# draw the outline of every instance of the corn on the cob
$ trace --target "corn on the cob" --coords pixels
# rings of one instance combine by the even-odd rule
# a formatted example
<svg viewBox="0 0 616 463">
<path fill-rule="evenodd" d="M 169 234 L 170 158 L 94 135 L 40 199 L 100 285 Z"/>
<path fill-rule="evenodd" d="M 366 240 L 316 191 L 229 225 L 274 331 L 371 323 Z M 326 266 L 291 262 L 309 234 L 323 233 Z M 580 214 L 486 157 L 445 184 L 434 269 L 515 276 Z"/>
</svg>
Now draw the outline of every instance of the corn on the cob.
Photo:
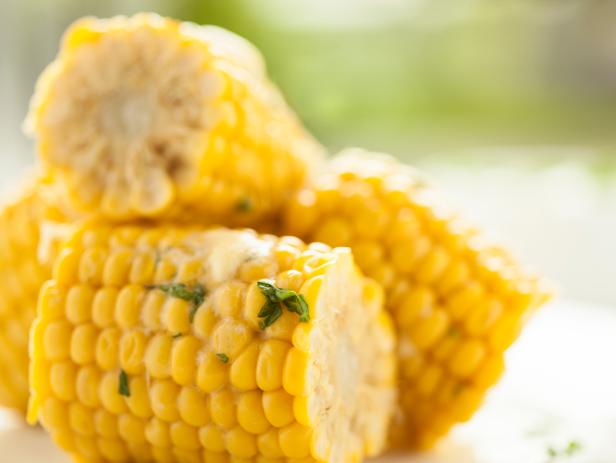
<svg viewBox="0 0 616 463">
<path fill-rule="evenodd" d="M 0 390 L 0 405 L 14 408 L 25 413 L 28 396 L 28 332 L 36 311 L 36 304 L 39 288 L 52 275 L 49 265 L 40 262 L 37 256 L 39 241 L 39 225 L 44 215 L 45 208 L 39 194 L 37 186 L 32 182 L 19 191 L 18 195 L 0 208 Z"/>
<path fill-rule="evenodd" d="M 104 20 L 85 18 L 74 23 L 66 33 L 57 59 L 48 67 L 39 80 L 26 126 L 37 138 L 39 155 L 52 178 L 67 211 L 88 215 L 100 214 L 109 219 L 202 217 L 218 223 L 248 225 L 275 211 L 284 198 L 302 184 L 312 164 L 321 157 L 321 148 L 303 128 L 266 75 L 261 55 L 251 44 L 229 32 L 212 26 L 201 27 L 190 23 L 182 23 L 150 14 L 140 14 L 130 18 L 120 17 Z"/>
<path fill-rule="evenodd" d="M 490 245 L 473 229 L 449 212 L 417 173 L 396 163 L 392 158 L 351 151 L 333 161 L 328 170 L 314 185 L 299 192 L 286 211 L 283 232 L 334 246 L 350 246 L 359 265 L 366 274 L 381 282 L 386 289 L 387 307 L 394 317 L 399 339 L 400 384 L 399 399 L 401 412 L 392 429 L 393 445 L 425 448 L 431 446 L 456 423 L 467 420 L 479 406 L 487 389 L 496 383 L 504 368 L 503 353 L 515 339 L 531 313 L 548 298 L 548 293 L 538 279 L 524 272 L 503 249 Z"/>
<path fill-rule="evenodd" d="M 395 404 L 395 346 L 392 323 L 382 306 L 382 291 L 377 283 L 361 276 L 348 249 L 332 249 L 320 244 L 305 247 L 297 238 L 278 238 L 249 231 L 127 227 L 111 228 L 86 226 L 70 237 L 55 262 L 53 277 L 42 289 L 31 341 L 32 350 L 30 420 L 39 419 L 60 446 L 84 462 L 150 461 L 169 462 L 350 462 L 379 451 L 386 440 L 389 417 Z"/>
</svg>

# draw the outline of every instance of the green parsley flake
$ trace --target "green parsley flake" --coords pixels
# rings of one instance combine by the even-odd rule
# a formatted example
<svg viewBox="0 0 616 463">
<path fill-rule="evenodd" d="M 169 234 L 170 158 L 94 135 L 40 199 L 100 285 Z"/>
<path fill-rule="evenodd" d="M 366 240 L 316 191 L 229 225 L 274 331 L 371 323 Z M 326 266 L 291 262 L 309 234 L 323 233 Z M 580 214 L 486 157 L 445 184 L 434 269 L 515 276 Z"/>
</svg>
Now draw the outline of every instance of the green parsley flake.
<svg viewBox="0 0 616 463">
<path fill-rule="evenodd" d="M 304 323 L 310 320 L 309 308 L 304 296 L 294 291 L 277 287 L 268 280 L 260 280 L 257 284 L 266 299 L 266 301 L 257 316 L 261 318 L 260 325 L 261 329 L 264 330 L 273 324 L 282 316 L 283 310 L 283 306 L 290 312 L 298 314 L 300 322 Z"/>
<path fill-rule="evenodd" d="M 252 202 L 250 198 L 248 197 L 242 197 L 236 204 L 236 209 L 238 212 L 247 213 L 251 212 L 253 208 Z"/>
<path fill-rule="evenodd" d="M 216 353 L 216 357 L 223 363 L 225 363 L 225 364 L 229 362 L 229 357 L 224 353 Z"/>
<path fill-rule="evenodd" d="M 119 382 L 118 393 L 123 396 L 128 397 L 130 397 L 130 393 L 128 377 L 127 373 L 123 370 L 121 370 L 119 376 Z"/>
<path fill-rule="evenodd" d="M 189 319 L 191 323 L 193 322 L 196 312 L 203 303 L 205 299 L 206 293 L 205 287 L 199 284 L 190 287 L 182 283 L 175 284 L 166 284 L 154 285 L 147 287 L 150 289 L 159 289 L 169 296 L 181 299 L 191 303 L 191 307 L 189 313 Z"/>
<path fill-rule="evenodd" d="M 550 459 L 550 462 L 554 461 L 558 458 L 568 458 L 573 456 L 579 452 L 582 448 L 581 442 L 574 440 L 570 440 L 565 448 L 558 449 L 555 447 L 551 446 L 547 448 L 547 454 Z"/>
</svg>

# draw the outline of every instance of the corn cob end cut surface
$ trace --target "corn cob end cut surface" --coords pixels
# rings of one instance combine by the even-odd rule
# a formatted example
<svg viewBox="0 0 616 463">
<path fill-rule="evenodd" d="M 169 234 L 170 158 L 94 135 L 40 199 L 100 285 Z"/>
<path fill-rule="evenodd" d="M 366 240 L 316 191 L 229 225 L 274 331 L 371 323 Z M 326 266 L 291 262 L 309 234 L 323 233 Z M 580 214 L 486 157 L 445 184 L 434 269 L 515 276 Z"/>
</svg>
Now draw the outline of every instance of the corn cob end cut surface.
<svg viewBox="0 0 616 463">
<path fill-rule="evenodd" d="M 398 352 L 400 373 L 399 413 L 392 427 L 392 440 L 395 446 L 429 448 L 457 423 L 468 420 L 480 406 L 487 390 L 498 381 L 504 369 L 504 352 L 517 337 L 528 318 L 551 294 L 543 281 L 523 270 L 504 249 L 489 243 L 475 230 L 453 213 L 419 173 L 398 163 L 390 157 L 352 150 L 335 158 L 314 185 L 299 192 L 287 208 L 282 232 L 310 241 L 323 242 L 333 246 L 350 246 L 361 269 L 385 287 L 387 308 L 394 318 L 399 340 Z"/>
<path fill-rule="evenodd" d="M 178 217 L 189 212 L 204 213 L 227 224 L 250 224 L 260 216 L 271 212 L 283 197 L 302 184 L 312 163 L 319 157 L 321 149 L 304 130 L 277 90 L 267 79 L 261 55 L 251 44 L 224 29 L 179 22 L 150 14 L 106 19 L 84 18 L 73 24 L 66 33 L 58 57 L 40 77 L 26 126 L 37 138 L 39 153 L 68 207 L 82 214 L 99 214 L 112 219 Z"/>
<path fill-rule="evenodd" d="M 148 461 L 349 462 L 381 451 L 395 401 L 395 367 L 393 326 L 381 307 L 383 298 L 379 285 L 359 274 L 348 249 L 332 249 L 323 245 L 306 246 L 299 240 L 225 229 L 195 230 L 152 228 L 107 228 L 86 226 L 69 238 L 56 261 L 53 278 L 41 291 L 38 316 L 33 327 L 32 344 L 30 421 L 40 420 L 57 444 L 76 457 L 92 462 Z"/>
</svg>

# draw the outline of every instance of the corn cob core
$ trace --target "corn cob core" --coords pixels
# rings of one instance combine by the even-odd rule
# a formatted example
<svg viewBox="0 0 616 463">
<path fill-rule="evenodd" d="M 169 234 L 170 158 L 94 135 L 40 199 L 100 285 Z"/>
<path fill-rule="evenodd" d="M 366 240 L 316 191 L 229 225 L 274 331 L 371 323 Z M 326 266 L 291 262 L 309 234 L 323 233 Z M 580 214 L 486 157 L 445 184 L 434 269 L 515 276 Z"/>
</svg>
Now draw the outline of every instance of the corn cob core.
<svg viewBox="0 0 616 463">
<path fill-rule="evenodd" d="M 248 231 L 124 227 L 110 228 L 84 226 L 71 237 L 56 261 L 53 277 L 42 289 L 31 341 L 31 370 L 32 392 L 29 415 L 31 422 L 39 418 L 56 442 L 80 461 L 97 462 L 147 461 L 172 462 L 291 462 L 304 461 L 351 462 L 382 449 L 395 400 L 395 364 L 393 326 L 382 308 L 383 295 L 378 284 L 361 276 L 348 249 L 332 249 L 323 245 L 304 246 L 297 238 L 277 238 Z M 297 314 L 285 309 L 280 318 L 262 330 L 260 312 L 266 301 L 259 281 L 301 293 L 309 307 L 309 320 L 302 322 Z"/>
<path fill-rule="evenodd" d="M 33 183 L 24 186 L 12 200 L 0 207 L 0 292 L 2 296 L 0 300 L 0 405 L 10 407 L 25 413 L 28 397 L 28 332 L 36 311 L 36 304 L 39 288 L 50 276 L 51 270 L 48 265 L 40 263 L 37 257 L 37 250 L 39 242 L 39 223 L 43 218 L 45 209 L 39 196 L 37 187 Z"/>
<path fill-rule="evenodd" d="M 153 14 L 140 14 L 130 18 L 120 17 L 104 20 L 89 18 L 78 20 L 66 32 L 58 57 L 41 76 L 32 102 L 28 125 L 38 140 L 39 154 L 66 203 L 65 210 L 82 214 L 100 214 L 109 219 L 155 218 L 162 217 L 175 219 L 204 212 L 215 221 L 227 224 L 247 224 L 273 211 L 285 196 L 302 184 L 312 163 L 320 157 L 321 149 L 305 131 L 276 88 L 267 79 L 261 55 L 251 44 L 229 32 L 213 26 L 204 27 L 162 18 Z"/>
<path fill-rule="evenodd" d="M 333 246 L 350 246 L 359 265 L 365 273 L 383 284 L 386 291 L 387 308 L 392 314 L 398 331 L 400 374 L 399 402 L 402 412 L 392 427 L 393 445 L 429 448 L 456 423 L 467 420 L 479 407 L 487 389 L 497 382 L 504 368 L 503 353 L 518 335 L 522 326 L 534 309 L 547 299 L 548 294 L 536 278 L 525 273 L 503 249 L 488 244 L 477 232 L 445 209 L 443 204 L 415 171 L 397 164 L 392 158 L 352 150 L 335 159 L 314 185 L 301 191 L 291 202 L 286 212 L 283 231 L 308 240 L 326 243 Z"/>
</svg>

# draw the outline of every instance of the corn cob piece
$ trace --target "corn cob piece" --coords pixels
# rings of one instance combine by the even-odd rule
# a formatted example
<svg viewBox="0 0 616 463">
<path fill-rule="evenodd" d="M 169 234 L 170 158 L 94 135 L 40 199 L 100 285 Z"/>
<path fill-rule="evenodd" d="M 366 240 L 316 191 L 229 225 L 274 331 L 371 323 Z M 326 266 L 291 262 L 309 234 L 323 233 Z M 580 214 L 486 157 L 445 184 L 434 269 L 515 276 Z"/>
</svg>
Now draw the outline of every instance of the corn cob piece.
<svg viewBox="0 0 616 463">
<path fill-rule="evenodd" d="M 51 274 L 50 266 L 40 262 L 37 256 L 39 241 L 39 225 L 45 214 L 45 208 L 39 194 L 38 186 L 33 182 L 19 190 L 18 194 L 0 208 L 0 292 L 2 296 L 0 300 L 0 405 L 16 409 L 25 414 L 28 397 L 28 332 L 36 311 L 36 304 L 39 288 Z"/>
<path fill-rule="evenodd" d="M 266 75 L 262 57 L 254 47 L 243 39 L 220 28 L 179 22 L 150 14 L 140 14 L 133 17 L 118 17 L 104 20 L 85 18 L 77 21 L 66 32 L 59 55 L 39 79 L 26 126 L 37 139 L 39 154 L 67 211 L 84 215 L 98 214 L 110 219 L 206 217 L 217 223 L 246 225 L 254 223 L 278 208 L 284 198 L 302 184 L 311 167 L 321 156 L 321 148 L 303 128 Z"/>
<path fill-rule="evenodd" d="M 30 421 L 39 418 L 56 442 L 80 461 L 97 462 L 149 461 L 166 462 L 350 462 L 378 452 L 385 443 L 389 420 L 395 404 L 395 346 L 392 322 L 382 308 L 383 294 L 379 284 L 360 275 L 348 248 L 334 249 L 321 245 L 304 246 L 297 238 L 278 238 L 249 231 L 122 227 L 112 228 L 85 226 L 70 237 L 56 260 L 53 277 L 42 289 L 32 339 Z"/>
<path fill-rule="evenodd" d="M 285 214 L 283 231 L 311 241 L 323 242 L 333 246 L 350 246 L 361 269 L 386 287 L 386 307 L 394 317 L 399 339 L 400 384 L 399 399 L 401 412 L 392 429 L 393 446 L 429 448 L 455 424 L 467 420 L 478 409 L 487 390 L 498 381 L 504 367 L 503 354 L 534 310 L 549 298 L 544 285 L 535 277 L 524 272 L 503 249 L 489 244 L 474 230 L 449 211 L 418 173 L 395 162 L 392 158 L 351 150 L 334 160 L 313 187 L 307 187 L 292 200 Z"/>
</svg>

